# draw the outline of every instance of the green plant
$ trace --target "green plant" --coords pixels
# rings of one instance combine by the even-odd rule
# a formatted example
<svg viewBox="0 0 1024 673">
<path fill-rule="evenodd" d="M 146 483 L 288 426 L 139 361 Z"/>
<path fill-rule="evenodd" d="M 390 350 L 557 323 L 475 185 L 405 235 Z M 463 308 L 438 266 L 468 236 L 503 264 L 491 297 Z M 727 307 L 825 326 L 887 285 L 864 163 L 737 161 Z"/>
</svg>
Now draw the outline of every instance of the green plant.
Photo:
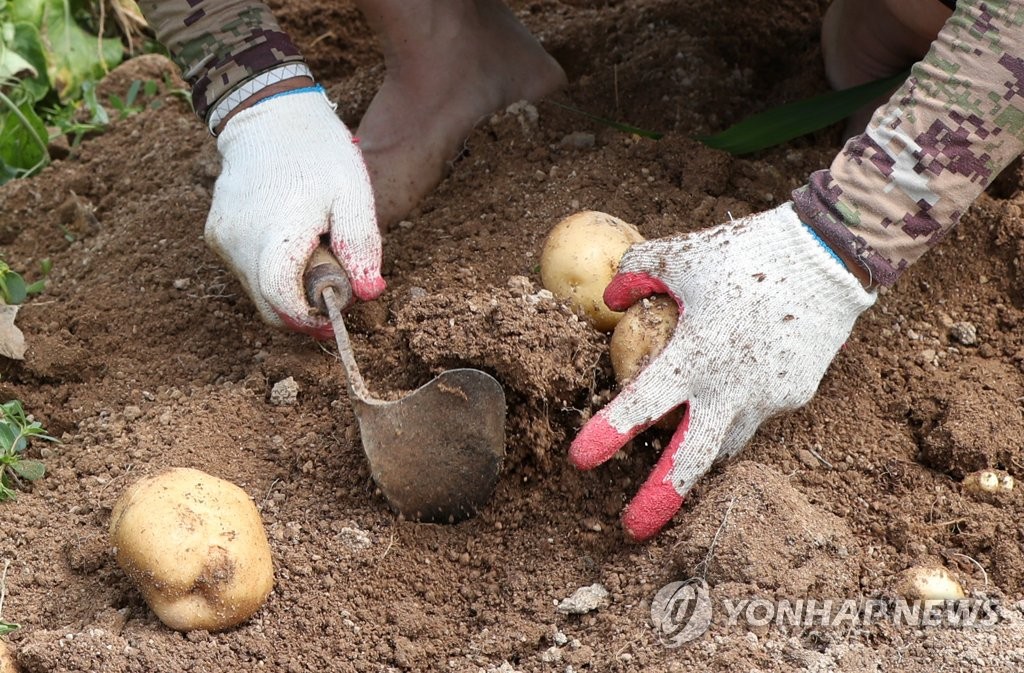
<svg viewBox="0 0 1024 673">
<path fill-rule="evenodd" d="M 19 400 L 13 400 L 0 405 L 0 501 L 11 499 L 16 495 L 13 487 L 20 486 L 24 481 L 33 482 L 45 476 L 45 465 L 40 461 L 24 458 L 24 453 L 28 447 L 30 440 L 34 438 L 49 441 L 58 441 L 53 437 L 48 435 L 39 422 L 29 419 Z"/>
<path fill-rule="evenodd" d="M 734 155 L 747 154 L 781 144 L 795 138 L 829 126 L 847 117 L 860 108 L 881 96 L 890 93 L 900 86 L 909 77 L 909 70 L 893 76 L 843 90 L 831 91 L 809 98 L 776 107 L 746 118 L 718 134 L 696 138 L 701 142 L 711 147 L 724 150 Z"/>
<path fill-rule="evenodd" d="M 105 37 L 106 26 L 93 24 L 91 0 L 0 0 L 0 138 L 0 183 L 36 172 L 49 162 L 47 125 L 61 127 L 60 120 L 72 119 L 89 89 L 84 85 L 93 83 L 123 59 L 125 52 L 120 37 Z"/>
<path fill-rule="evenodd" d="M 839 91 L 831 91 L 805 99 L 781 105 L 747 117 L 720 133 L 696 137 L 698 141 L 710 147 L 723 150 L 735 155 L 743 155 L 769 148 L 829 126 L 847 117 L 879 97 L 898 88 L 909 77 L 909 70 L 896 75 Z M 664 134 L 608 119 L 557 101 L 545 101 L 552 105 L 569 111 L 616 130 L 654 140 L 660 140 Z"/>
<path fill-rule="evenodd" d="M 40 267 L 42 278 L 32 283 L 27 283 L 19 273 L 11 269 L 6 262 L 0 259 L 0 299 L 4 304 L 13 305 L 23 303 L 29 296 L 41 293 L 45 287 L 45 280 L 52 268 L 52 263 L 49 259 L 45 259 L 40 262 Z"/>
</svg>

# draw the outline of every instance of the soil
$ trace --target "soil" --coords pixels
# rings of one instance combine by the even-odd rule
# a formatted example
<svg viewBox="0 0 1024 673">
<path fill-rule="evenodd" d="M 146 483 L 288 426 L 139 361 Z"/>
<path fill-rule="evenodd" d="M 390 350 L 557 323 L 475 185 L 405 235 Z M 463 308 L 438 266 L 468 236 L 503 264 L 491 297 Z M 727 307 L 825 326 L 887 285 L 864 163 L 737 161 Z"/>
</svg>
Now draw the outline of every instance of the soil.
<svg viewBox="0 0 1024 673">
<path fill-rule="evenodd" d="M 18 314 L 30 348 L 24 362 L 0 362 L 0 396 L 18 399 L 61 443 L 32 445 L 48 475 L 0 509 L 0 557 L 9 564 L 2 618 L 23 625 L 8 638 L 22 671 L 564 671 L 855 671 L 1018 670 L 1024 653 L 1024 500 L 1020 489 L 1001 497 L 975 498 L 960 483 L 966 474 L 988 466 L 1024 479 L 1024 332 L 1024 201 L 1019 170 L 1008 173 L 968 212 L 957 231 L 863 316 L 808 407 L 765 424 L 745 452 L 701 481 L 668 530 L 646 545 L 628 544 L 617 522 L 624 504 L 643 481 L 667 435 L 656 431 L 592 474 L 577 472 L 563 459 L 568 442 L 585 419 L 615 394 L 606 339 L 539 294 L 538 255 L 546 233 L 561 217 L 585 208 L 606 211 L 633 223 L 649 238 L 689 231 L 773 206 L 838 151 L 842 131 L 837 126 L 751 157 L 733 158 L 691 140 L 766 107 L 825 90 L 817 33 L 824 1 L 519 0 L 511 5 L 566 69 L 571 83 L 558 102 L 667 134 L 659 142 L 614 130 L 546 101 L 498 113 L 475 129 L 450 175 L 385 241 L 386 295 L 349 315 L 357 358 L 375 391 L 409 390 L 448 366 L 473 365 L 495 374 L 509 395 L 508 459 L 492 502 L 477 517 L 454 526 L 418 524 L 396 518 L 373 486 L 333 349 L 263 326 L 236 279 L 204 245 L 202 230 L 218 166 L 215 145 L 180 97 L 165 91 L 154 107 L 118 122 L 36 176 L 0 187 L 0 254 L 30 276 L 44 257 L 54 261 L 46 292 Z M 277 583 L 265 607 L 246 624 L 224 633 L 175 632 L 160 624 L 115 562 L 107 533 L 112 504 L 129 483 L 168 466 L 196 467 L 239 484 L 258 504 L 272 545 Z M 668 648 L 651 626 L 651 600 L 666 583 L 699 576 L 708 581 L 715 603 L 739 598 L 891 598 L 901 573 L 915 565 L 944 566 L 971 595 L 998 599 L 1000 622 L 987 628 L 903 627 L 882 621 L 860 629 L 730 625 L 718 611 L 707 633 L 678 648 Z M 277 0 L 275 8 L 352 124 L 359 119 L 384 71 L 372 37 L 351 3 L 334 0 Z M 610 594 L 596 610 L 582 615 L 560 613 L 557 603 L 596 582 Z M 168 66 L 151 56 L 105 83 L 106 94 Z M 290 376 L 299 387 L 295 404 L 271 404 L 271 387 Z"/>
</svg>

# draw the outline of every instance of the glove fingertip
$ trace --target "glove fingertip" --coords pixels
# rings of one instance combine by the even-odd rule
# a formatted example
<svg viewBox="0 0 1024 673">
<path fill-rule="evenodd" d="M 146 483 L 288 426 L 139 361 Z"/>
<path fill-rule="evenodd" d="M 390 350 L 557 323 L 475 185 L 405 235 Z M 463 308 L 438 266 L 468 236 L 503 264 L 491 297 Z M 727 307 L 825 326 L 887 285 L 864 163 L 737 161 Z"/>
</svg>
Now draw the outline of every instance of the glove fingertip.
<svg viewBox="0 0 1024 673">
<path fill-rule="evenodd" d="M 606 461 L 613 455 L 630 439 L 630 435 L 621 433 L 612 426 L 603 413 L 599 413 L 590 420 L 581 430 L 570 446 L 569 457 L 575 468 L 586 470 L 593 469 Z"/>
<path fill-rule="evenodd" d="M 604 291 L 603 298 L 606 305 L 614 311 L 624 311 L 638 301 L 654 294 L 670 294 L 664 283 L 644 272 L 623 272 L 615 276 Z"/>
<path fill-rule="evenodd" d="M 351 245 L 343 239 L 332 240 L 332 251 L 341 263 L 349 278 L 354 296 L 364 301 L 373 300 L 380 296 L 386 288 L 386 283 L 380 274 L 381 257 L 379 241 L 355 245 Z"/>
<path fill-rule="evenodd" d="M 368 274 L 352 280 L 352 289 L 354 294 L 360 299 L 364 301 L 369 301 L 377 298 L 384 292 L 387 286 L 385 280 L 378 274 Z"/>
<path fill-rule="evenodd" d="M 645 541 L 655 536 L 669 522 L 682 506 L 684 499 L 669 476 L 675 464 L 676 456 L 689 429 L 690 417 L 689 406 L 687 411 L 672 437 L 669 444 L 646 481 L 623 513 L 622 520 L 624 530 L 631 539 L 638 542 Z"/>
<path fill-rule="evenodd" d="M 642 542 L 653 538 L 672 519 L 682 506 L 684 500 L 671 484 L 660 480 L 655 482 L 653 474 L 623 513 L 622 522 L 625 532 L 633 541 Z"/>
</svg>

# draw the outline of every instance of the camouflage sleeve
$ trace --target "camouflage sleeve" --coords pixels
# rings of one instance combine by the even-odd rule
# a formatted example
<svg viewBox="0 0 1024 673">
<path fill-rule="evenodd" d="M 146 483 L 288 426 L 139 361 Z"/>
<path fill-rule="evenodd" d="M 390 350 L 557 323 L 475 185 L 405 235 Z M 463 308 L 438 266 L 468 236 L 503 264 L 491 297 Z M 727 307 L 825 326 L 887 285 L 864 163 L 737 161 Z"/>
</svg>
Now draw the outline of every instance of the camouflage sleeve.
<svg viewBox="0 0 1024 673">
<path fill-rule="evenodd" d="M 959 0 L 955 11 L 933 43 L 926 57 L 912 69 L 910 77 L 885 105 L 876 110 L 864 134 L 850 139 L 828 169 L 814 173 L 807 184 L 793 192 L 794 205 L 801 218 L 835 249 L 847 252 L 870 272 L 873 284 L 891 286 L 905 269 L 945 237 L 968 208 L 999 172 L 1024 151 L 1024 3 L 1014 0 Z"/>
<path fill-rule="evenodd" d="M 169 51 L 192 88 L 192 102 L 198 116 L 207 123 L 217 102 L 254 77 L 284 64 L 301 62 L 303 56 L 279 26 L 268 7 L 259 0 L 139 0 L 139 5 L 150 25 L 154 28 L 157 38 Z"/>
</svg>

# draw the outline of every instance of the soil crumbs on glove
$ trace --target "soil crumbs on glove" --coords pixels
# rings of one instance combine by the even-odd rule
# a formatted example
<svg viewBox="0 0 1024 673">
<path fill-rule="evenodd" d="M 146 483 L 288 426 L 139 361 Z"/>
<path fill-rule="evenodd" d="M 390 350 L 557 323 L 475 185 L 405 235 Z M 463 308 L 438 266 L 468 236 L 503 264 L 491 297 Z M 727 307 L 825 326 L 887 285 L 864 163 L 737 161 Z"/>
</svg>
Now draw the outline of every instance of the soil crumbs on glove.
<svg viewBox="0 0 1024 673">
<path fill-rule="evenodd" d="M 546 233 L 563 216 L 582 209 L 605 210 L 633 223 L 649 238 L 704 227 L 774 206 L 841 147 L 838 127 L 747 158 L 732 158 L 690 140 L 772 105 L 824 91 L 817 38 L 823 3 L 545 0 L 510 4 L 568 71 L 567 102 L 592 114 L 667 133 L 657 142 L 608 128 L 546 102 L 483 120 L 439 189 L 385 238 L 386 295 L 348 313 L 356 359 L 372 389 L 389 396 L 413 389 L 447 366 L 475 366 L 497 376 L 509 396 L 509 456 L 493 501 L 478 517 L 452 527 L 403 522 L 389 511 L 370 478 L 334 348 L 263 327 L 239 283 L 203 245 L 202 230 L 219 164 L 214 142 L 176 95 L 122 120 L 34 178 L 0 186 L 0 242 L 3 259 L 34 281 L 40 259 L 54 262 L 47 289 L 17 315 L 29 345 L 25 362 L 0 361 L 2 399 L 18 399 L 61 443 L 31 445 L 28 456 L 44 461 L 48 474 L 0 508 L 0 567 L 9 561 L 1 619 L 23 625 L 7 638 L 24 673 L 400 671 L 512 672 L 741 671 L 1016 671 L 1023 665 L 1024 486 L 1000 497 L 975 497 L 961 483 L 972 471 L 991 467 L 1023 480 L 1024 318 L 1024 199 L 1019 168 L 1008 173 L 966 215 L 959 229 L 865 314 L 808 407 L 768 422 L 741 455 L 701 480 L 675 521 L 655 540 L 639 546 L 623 539 L 617 519 L 670 438 L 663 432 L 643 436 L 594 473 L 576 472 L 563 457 L 576 428 L 614 394 L 605 339 L 540 295 L 537 262 Z M 276 586 L 266 606 L 250 622 L 225 633 L 174 633 L 159 623 L 115 563 L 107 534 L 111 505 L 131 481 L 171 465 L 200 468 L 242 486 L 261 510 L 274 555 Z M 897 577 L 914 565 L 943 566 L 970 594 L 999 600 L 998 623 L 968 629 L 893 623 L 789 625 L 728 616 L 743 601 L 894 600 Z M 380 54 L 352 3 L 333 0 L 275 0 L 272 5 L 351 124 L 359 120 L 383 74 Z M 662 587 L 691 578 L 706 579 L 714 611 L 707 631 L 675 648 L 675 630 L 650 609 Z M 559 613 L 558 603 L 594 583 L 608 591 L 607 601 L 584 615 Z M 103 92 L 154 77 L 155 57 L 109 81 Z M 271 387 L 291 376 L 298 395 L 272 405 Z"/>
</svg>

